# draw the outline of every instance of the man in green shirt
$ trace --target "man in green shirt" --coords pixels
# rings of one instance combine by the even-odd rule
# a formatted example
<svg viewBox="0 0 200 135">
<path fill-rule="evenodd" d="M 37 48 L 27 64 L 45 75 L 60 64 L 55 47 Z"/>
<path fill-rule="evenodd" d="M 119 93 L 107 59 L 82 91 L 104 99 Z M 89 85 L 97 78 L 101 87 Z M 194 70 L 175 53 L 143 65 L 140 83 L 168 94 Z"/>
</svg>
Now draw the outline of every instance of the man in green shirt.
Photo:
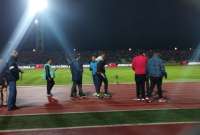
<svg viewBox="0 0 200 135">
<path fill-rule="evenodd" d="M 44 66 L 45 78 L 47 82 L 47 96 L 53 96 L 51 92 L 52 89 L 55 83 L 54 79 L 55 77 L 55 70 L 53 70 L 51 66 L 52 62 L 52 59 L 50 58 L 49 57 L 48 61 Z"/>
</svg>

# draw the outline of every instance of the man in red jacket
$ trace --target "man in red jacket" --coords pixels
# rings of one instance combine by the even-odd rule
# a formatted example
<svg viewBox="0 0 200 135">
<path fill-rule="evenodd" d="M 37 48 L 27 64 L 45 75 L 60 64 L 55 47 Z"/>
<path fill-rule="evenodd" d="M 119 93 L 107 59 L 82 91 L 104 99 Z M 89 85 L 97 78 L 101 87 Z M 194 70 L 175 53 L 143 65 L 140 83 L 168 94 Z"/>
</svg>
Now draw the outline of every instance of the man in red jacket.
<svg viewBox="0 0 200 135">
<path fill-rule="evenodd" d="M 132 63 L 132 69 L 134 70 L 135 74 L 136 89 L 136 93 L 137 99 L 135 100 L 140 100 L 144 101 L 145 99 L 145 85 L 146 77 L 147 65 L 148 59 L 141 51 L 138 55 L 133 58 Z"/>
</svg>

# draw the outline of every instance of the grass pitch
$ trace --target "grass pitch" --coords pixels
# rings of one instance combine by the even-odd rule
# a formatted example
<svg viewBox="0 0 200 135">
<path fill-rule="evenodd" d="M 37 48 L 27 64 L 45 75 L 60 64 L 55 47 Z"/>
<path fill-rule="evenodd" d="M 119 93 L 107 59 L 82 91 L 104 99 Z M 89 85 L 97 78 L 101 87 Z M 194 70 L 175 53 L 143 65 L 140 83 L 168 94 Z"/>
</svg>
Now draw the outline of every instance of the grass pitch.
<svg viewBox="0 0 200 135">
<path fill-rule="evenodd" d="M 174 82 L 182 81 L 187 82 L 196 81 L 200 81 L 200 66 L 166 66 L 166 69 L 168 73 L 168 79 L 165 81 L 176 81 Z M 134 73 L 130 67 L 119 67 L 117 68 L 108 68 L 106 73 L 109 81 L 109 83 L 133 83 L 134 81 Z M 43 69 L 39 70 L 35 69 L 37 70 L 24 70 L 24 73 L 22 77 L 22 80 L 18 81 L 18 84 L 21 85 L 29 86 L 30 85 L 42 85 L 46 84 L 46 82 L 43 78 Z M 71 74 L 69 69 L 60 69 L 56 71 L 56 78 L 55 80 L 57 85 L 67 85 L 71 83 Z M 92 82 L 91 72 L 90 72 L 88 68 L 85 68 L 84 70 L 83 81 L 84 84 L 91 84 Z"/>
</svg>

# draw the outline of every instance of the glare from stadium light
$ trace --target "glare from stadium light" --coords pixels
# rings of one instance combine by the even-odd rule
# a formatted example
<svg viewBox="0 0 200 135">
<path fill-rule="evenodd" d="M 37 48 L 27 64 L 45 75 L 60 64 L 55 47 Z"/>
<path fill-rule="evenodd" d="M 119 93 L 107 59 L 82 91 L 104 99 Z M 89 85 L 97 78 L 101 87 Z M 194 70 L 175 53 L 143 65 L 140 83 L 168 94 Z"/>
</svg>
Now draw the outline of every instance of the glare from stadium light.
<svg viewBox="0 0 200 135">
<path fill-rule="evenodd" d="M 20 20 L 17 25 L 8 41 L 4 50 L 0 55 L 1 58 L 7 63 L 11 56 L 11 52 L 17 48 L 23 39 L 27 31 L 34 20 L 34 19 L 38 13 L 45 10 L 48 6 L 48 1 L 46 0 L 29 0 L 28 6 Z M 4 64 L 3 66 L 1 63 L 0 68 L 0 73 L 5 66 L 7 66 Z"/>
<path fill-rule="evenodd" d="M 132 48 L 127 49 L 130 51 L 132 51 Z"/>
<path fill-rule="evenodd" d="M 36 49 L 31 50 L 34 52 L 36 52 Z"/>
<path fill-rule="evenodd" d="M 37 19 L 36 18 L 34 22 L 36 26 L 37 25 L 39 24 L 39 20 Z"/>
<path fill-rule="evenodd" d="M 31 15 L 34 15 L 38 13 L 39 12 L 41 12 L 45 10 L 46 8 L 47 10 L 48 4 L 48 0 L 29 0 L 29 11 Z"/>
<path fill-rule="evenodd" d="M 175 51 L 179 49 L 177 48 L 176 46 L 174 49 Z"/>
</svg>

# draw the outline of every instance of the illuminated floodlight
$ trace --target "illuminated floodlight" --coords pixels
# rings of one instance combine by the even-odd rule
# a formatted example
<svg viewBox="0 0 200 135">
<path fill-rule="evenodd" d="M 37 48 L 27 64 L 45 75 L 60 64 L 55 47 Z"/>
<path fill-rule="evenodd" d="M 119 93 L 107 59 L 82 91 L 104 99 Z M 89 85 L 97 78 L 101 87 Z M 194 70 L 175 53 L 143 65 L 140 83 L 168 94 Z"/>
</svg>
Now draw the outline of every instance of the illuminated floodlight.
<svg viewBox="0 0 200 135">
<path fill-rule="evenodd" d="M 33 14 L 34 15 L 38 13 L 38 12 L 42 12 L 43 10 L 47 9 L 48 5 L 48 0 L 29 0 L 29 10 L 30 14 Z"/>
<path fill-rule="evenodd" d="M 176 46 L 174 49 L 175 51 L 179 49 L 177 48 Z"/>
<path fill-rule="evenodd" d="M 34 23 L 37 25 L 38 25 L 39 21 L 38 19 L 35 19 Z"/>
</svg>

